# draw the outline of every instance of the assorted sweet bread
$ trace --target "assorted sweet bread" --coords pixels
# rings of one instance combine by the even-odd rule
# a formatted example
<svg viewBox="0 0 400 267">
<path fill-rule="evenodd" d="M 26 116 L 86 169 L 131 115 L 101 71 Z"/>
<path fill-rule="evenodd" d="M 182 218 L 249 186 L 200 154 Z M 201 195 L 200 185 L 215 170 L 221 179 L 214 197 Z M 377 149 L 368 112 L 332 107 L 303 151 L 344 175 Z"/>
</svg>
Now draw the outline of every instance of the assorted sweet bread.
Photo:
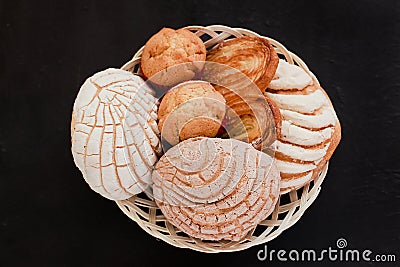
<svg viewBox="0 0 400 267">
<path fill-rule="evenodd" d="M 76 98 L 72 113 L 71 130 L 72 153 L 75 162 L 89 186 L 98 193 L 111 200 L 124 200 L 143 192 L 159 207 L 166 220 L 182 232 L 194 238 L 213 241 L 224 240 L 241 241 L 276 209 L 280 195 L 300 188 L 317 177 L 332 155 L 341 138 L 340 124 L 328 95 L 319 85 L 308 70 L 279 58 L 275 48 L 265 37 L 232 37 L 215 45 L 204 42 L 194 33 L 186 29 L 175 29 L 164 28 L 149 39 L 142 50 L 139 70 L 137 74 L 119 69 L 109 69 L 96 73 L 84 82 Z"/>
</svg>

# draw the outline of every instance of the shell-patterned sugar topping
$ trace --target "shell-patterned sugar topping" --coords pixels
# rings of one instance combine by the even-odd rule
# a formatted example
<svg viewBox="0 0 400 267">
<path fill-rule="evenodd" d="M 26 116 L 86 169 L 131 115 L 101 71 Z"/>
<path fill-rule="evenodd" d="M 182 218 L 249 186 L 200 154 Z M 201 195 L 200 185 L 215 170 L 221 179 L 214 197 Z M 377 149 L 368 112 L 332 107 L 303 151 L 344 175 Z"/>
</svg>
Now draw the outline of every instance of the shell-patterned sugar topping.
<svg viewBox="0 0 400 267">
<path fill-rule="evenodd" d="M 156 202 L 168 221 L 187 234 L 194 237 L 206 240 L 231 240 L 238 241 L 245 237 L 248 232 L 255 227 L 272 212 L 279 195 L 279 173 L 272 157 L 255 149 L 249 144 L 237 140 L 200 137 L 186 140 L 167 151 L 157 163 L 152 176 L 154 182 L 153 191 Z"/>
<path fill-rule="evenodd" d="M 270 99 L 279 107 L 282 118 L 281 134 L 277 136 L 276 147 L 277 164 L 281 174 L 282 182 L 281 192 L 285 193 L 302 186 L 317 176 L 319 172 L 329 159 L 338 144 L 340 137 L 340 125 L 333 107 L 325 91 L 318 85 L 314 83 L 311 77 L 305 70 L 298 66 L 289 63 L 281 59 L 274 78 L 271 82 L 265 94 Z"/>
<path fill-rule="evenodd" d="M 153 92 L 140 77 L 123 70 L 111 68 L 97 73 L 85 81 L 80 90 L 74 104 L 71 127 L 72 153 L 76 164 L 82 173 L 86 181 L 92 189 L 108 199 L 117 200 L 126 199 L 145 190 L 151 182 L 151 170 L 161 152 L 161 146 L 157 124 L 157 100 Z"/>
</svg>

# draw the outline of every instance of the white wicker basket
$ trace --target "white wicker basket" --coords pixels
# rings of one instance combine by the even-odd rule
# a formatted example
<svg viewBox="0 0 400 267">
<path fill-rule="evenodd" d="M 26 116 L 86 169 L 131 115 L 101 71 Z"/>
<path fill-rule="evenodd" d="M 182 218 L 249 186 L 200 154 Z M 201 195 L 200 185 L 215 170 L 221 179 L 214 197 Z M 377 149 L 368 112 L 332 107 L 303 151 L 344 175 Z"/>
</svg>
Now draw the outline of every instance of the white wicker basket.
<svg viewBox="0 0 400 267">
<path fill-rule="evenodd" d="M 150 196 L 143 193 L 126 200 L 116 202 L 118 206 L 125 214 L 139 225 L 144 230 L 151 235 L 168 243 L 177 247 L 186 248 L 208 253 L 229 252 L 243 250 L 253 246 L 265 243 L 275 238 L 298 221 L 306 210 L 314 201 L 318 195 L 321 189 L 321 185 L 326 175 L 328 168 L 327 163 L 315 180 L 301 188 L 280 197 L 272 214 L 258 225 L 255 229 L 249 232 L 245 239 L 238 242 L 228 241 L 204 241 L 188 236 L 180 231 L 165 219 L 154 201 Z M 256 33 L 242 28 L 232 28 L 220 25 L 214 25 L 210 26 L 190 26 L 186 27 L 204 40 L 206 49 L 234 36 L 239 37 L 245 35 L 262 37 Z M 285 48 L 282 44 L 268 37 L 264 37 L 268 39 L 274 47 L 277 53 L 284 56 L 289 63 L 297 64 L 310 74 L 316 84 L 319 84 L 318 80 L 309 70 L 305 63 L 297 56 Z M 121 68 L 137 74 L 139 71 L 140 60 L 143 48 L 143 46 L 133 57 L 130 61 Z"/>
</svg>

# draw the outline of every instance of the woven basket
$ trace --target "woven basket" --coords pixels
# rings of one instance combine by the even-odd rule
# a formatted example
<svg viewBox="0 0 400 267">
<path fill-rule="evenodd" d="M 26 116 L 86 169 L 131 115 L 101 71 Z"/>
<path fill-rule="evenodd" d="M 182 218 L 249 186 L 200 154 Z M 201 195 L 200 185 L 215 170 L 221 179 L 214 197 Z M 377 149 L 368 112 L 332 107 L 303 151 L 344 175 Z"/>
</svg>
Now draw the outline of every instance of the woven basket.
<svg viewBox="0 0 400 267">
<path fill-rule="evenodd" d="M 211 253 L 239 251 L 249 248 L 253 246 L 265 243 L 275 238 L 298 221 L 306 210 L 314 201 L 318 195 L 321 189 L 321 185 L 326 175 L 328 168 L 328 163 L 316 178 L 316 179 L 298 190 L 293 191 L 280 197 L 273 212 L 268 218 L 264 220 L 242 240 L 237 242 L 229 241 L 204 241 L 189 236 L 179 230 L 166 220 L 157 206 L 153 198 L 149 195 L 142 193 L 127 200 L 120 201 L 116 201 L 119 208 L 130 218 L 149 234 L 174 246 L 182 248 L 187 248 L 202 252 Z M 211 47 L 227 39 L 246 35 L 262 37 L 256 33 L 242 28 L 231 28 L 226 26 L 216 25 L 210 26 L 188 26 L 187 29 L 192 31 L 204 41 L 206 48 Z M 285 48 L 282 44 L 268 37 L 263 37 L 270 41 L 279 55 L 284 57 L 289 63 L 298 65 L 304 69 L 313 79 L 316 84 L 319 84 L 318 80 L 309 70 L 305 63 L 297 56 Z M 133 57 L 130 61 L 125 64 L 122 69 L 135 73 L 139 73 L 140 60 L 143 48 L 143 46 Z"/>
</svg>

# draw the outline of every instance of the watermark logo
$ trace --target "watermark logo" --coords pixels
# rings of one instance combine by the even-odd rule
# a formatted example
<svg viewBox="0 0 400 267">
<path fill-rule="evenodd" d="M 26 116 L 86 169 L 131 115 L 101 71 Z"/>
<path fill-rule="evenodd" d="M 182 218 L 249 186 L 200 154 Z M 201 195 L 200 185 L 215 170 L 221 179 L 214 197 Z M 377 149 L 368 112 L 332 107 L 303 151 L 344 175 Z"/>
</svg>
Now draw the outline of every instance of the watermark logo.
<svg viewBox="0 0 400 267">
<path fill-rule="evenodd" d="M 313 249 L 298 250 L 294 249 L 289 251 L 281 249 L 282 250 L 268 249 L 267 244 L 257 252 L 257 258 L 261 261 L 291 261 L 295 262 L 299 261 L 308 262 L 316 262 L 329 261 L 333 262 L 337 261 L 348 262 L 396 262 L 396 256 L 394 253 L 378 254 L 375 253 L 371 250 L 367 249 L 363 250 L 355 249 L 349 249 L 347 240 L 344 238 L 339 238 L 336 242 L 336 247 L 332 247 L 330 246 L 326 249 L 319 250 Z"/>
<path fill-rule="evenodd" d="M 342 238 L 339 238 L 336 243 L 337 247 L 340 249 L 347 247 L 347 243 L 346 239 Z"/>
</svg>

